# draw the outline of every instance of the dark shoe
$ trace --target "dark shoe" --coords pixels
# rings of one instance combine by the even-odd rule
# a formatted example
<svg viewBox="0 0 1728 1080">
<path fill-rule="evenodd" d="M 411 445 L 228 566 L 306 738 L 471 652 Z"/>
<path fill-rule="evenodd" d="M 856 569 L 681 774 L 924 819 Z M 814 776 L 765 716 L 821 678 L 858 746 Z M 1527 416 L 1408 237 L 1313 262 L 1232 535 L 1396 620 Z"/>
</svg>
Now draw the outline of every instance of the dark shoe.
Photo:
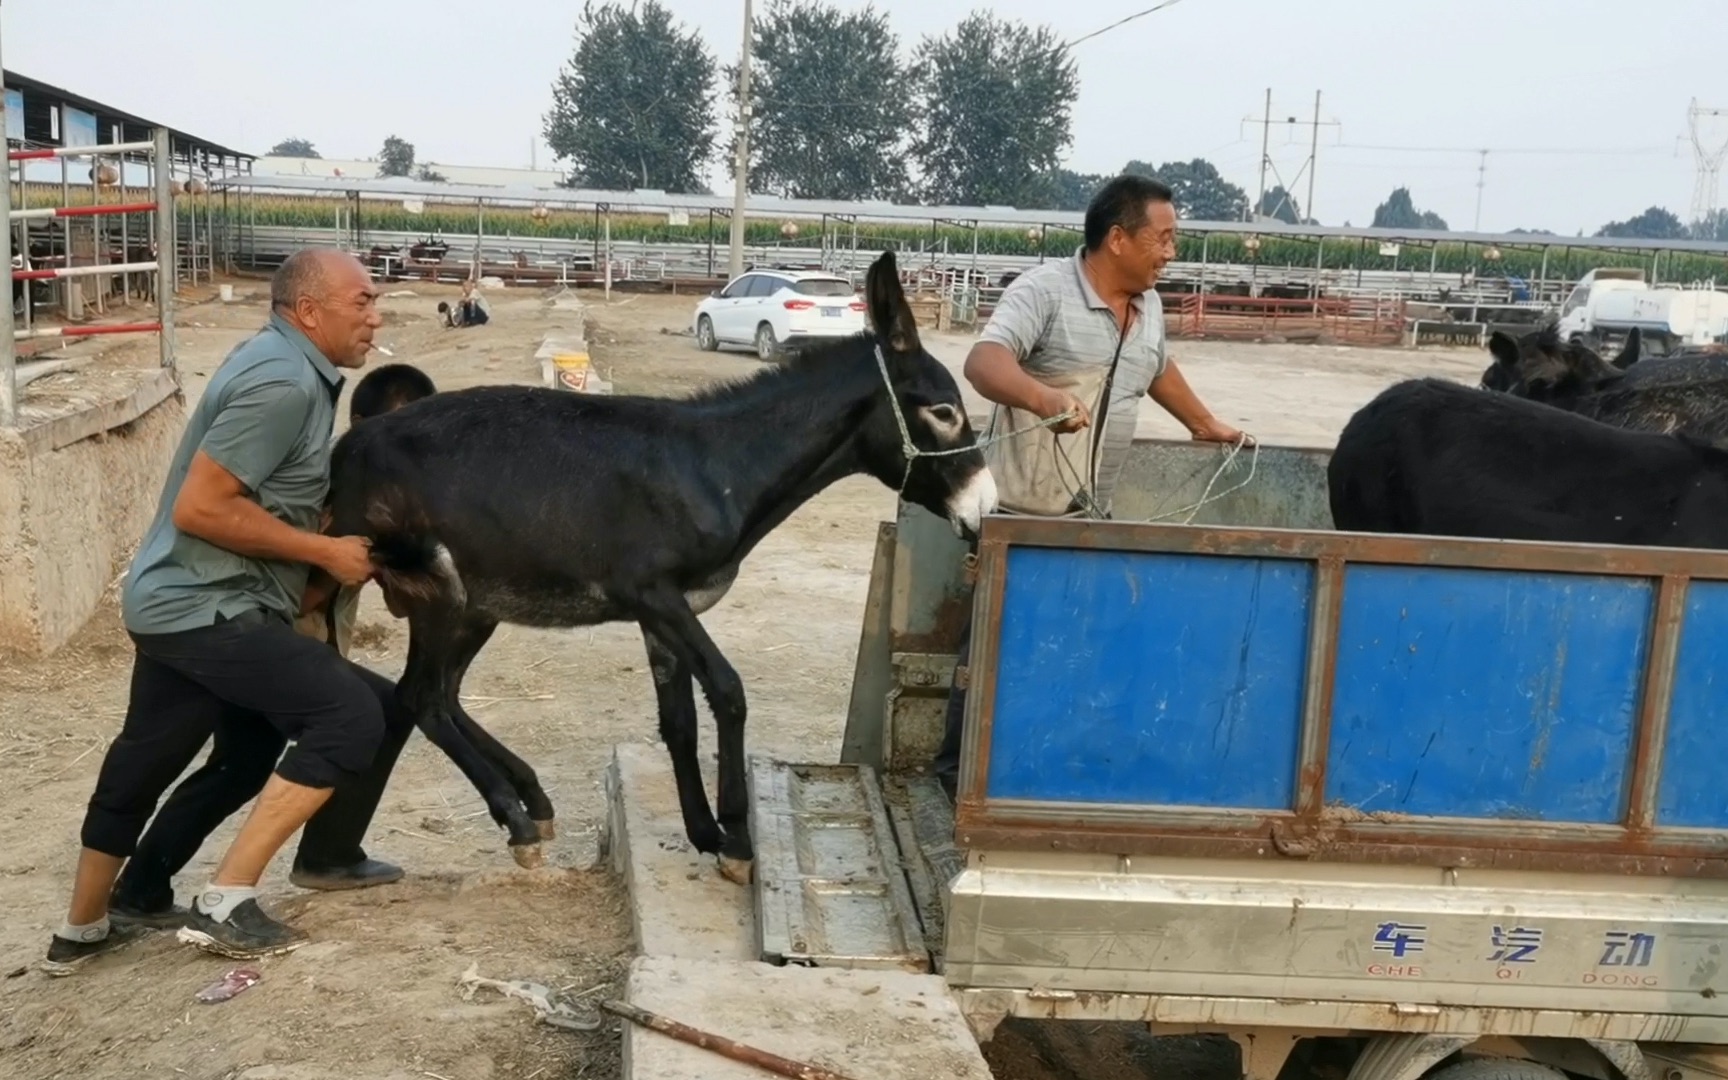
<svg viewBox="0 0 1728 1080">
<path fill-rule="evenodd" d="M 265 914 L 254 899 L 247 899 L 234 908 L 226 921 L 218 922 L 194 907 L 190 910 L 185 923 L 178 931 L 177 939 L 215 954 L 237 960 L 249 960 L 288 953 L 307 943 L 308 935 Z"/>
<path fill-rule="evenodd" d="M 190 913 L 189 909 L 171 902 L 166 908 L 148 910 L 111 900 L 108 911 L 112 925 L 124 926 L 150 930 L 165 929 L 177 929 L 184 925 Z"/>
<path fill-rule="evenodd" d="M 107 935 L 99 940 L 83 942 L 72 941 L 56 935 L 52 937 L 45 959 L 39 963 L 40 970 L 49 975 L 58 977 L 72 974 L 76 969 L 91 960 L 123 948 L 144 936 L 144 931 L 138 928 L 115 924 L 111 921 L 110 929 Z"/>
<path fill-rule="evenodd" d="M 296 860 L 288 880 L 297 887 L 322 891 L 334 891 L 360 888 L 393 883 L 403 879 L 404 871 L 396 865 L 366 857 L 360 862 L 347 867 L 328 869 L 309 869 Z"/>
</svg>

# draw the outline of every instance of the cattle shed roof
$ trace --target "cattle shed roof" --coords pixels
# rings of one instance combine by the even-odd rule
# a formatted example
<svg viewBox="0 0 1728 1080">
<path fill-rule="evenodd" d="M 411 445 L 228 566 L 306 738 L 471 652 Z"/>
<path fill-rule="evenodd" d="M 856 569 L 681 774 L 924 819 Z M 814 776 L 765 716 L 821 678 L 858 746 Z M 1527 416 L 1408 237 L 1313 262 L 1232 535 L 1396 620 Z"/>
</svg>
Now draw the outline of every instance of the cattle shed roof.
<svg viewBox="0 0 1728 1080">
<path fill-rule="evenodd" d="M 47 130 L 36 130 L 34 99 L 49 107 L 62 105 L 94 114 L 102 130 L 101 141 L 108 142 L 107 134 L 115 123 L 122 126 L 122 141 L 146 141 L 157 126 L 168 126 L 171 134 L 173 154 L 178 158 L 204 155 L 250 161 L 256 159 L 256 155 L 243 152 L 117 108 L 25 75 L 7 68 L 2 75 L 5 89 L 21 91 L 26 97 L 26 141 L 35 145 L 48 146 L 62 145 L 65 133 L 62 129 L 58 139 L 52 138 Z"/>
<path fill-rule="evenodd" d="M 217 179 L 212 186 L 238 192 L 295 192 L 303 194 L 353 194 L 366 198 L 494 205 L 521 204 L 588 210 L 603 208 L 622 213 L 662 213 L 673 210 L 730 214 L 731 196 L 670 193 L 656 190 L 612 191 L 594 189 L 487 186 L 410 179 L 251 175 Z M 1394 242 L 1413 244 L 1443 243 L 1591 249 L 1630 252 L 1673 251 L 1728 256 L 1728 242 L 1561 236 L 1531 233 L 1508 234 L 1299 225 L 1273 221 L 1235 222 L 1184 220 L 1183 231 L 1202 234 L 1253 234 L 1323 241 Z M 1053 228 L 1080 233 L 1084 216 L 1079 212 L 999 207 L 932 206 L 872 201 L 861 202 L 796 199 L 754 193 L 747 198 L 746 212 L 753 217 L 816 218 L 826 216 L 869 222 L 935 222 L 1003 228 Z"/>
</svg>

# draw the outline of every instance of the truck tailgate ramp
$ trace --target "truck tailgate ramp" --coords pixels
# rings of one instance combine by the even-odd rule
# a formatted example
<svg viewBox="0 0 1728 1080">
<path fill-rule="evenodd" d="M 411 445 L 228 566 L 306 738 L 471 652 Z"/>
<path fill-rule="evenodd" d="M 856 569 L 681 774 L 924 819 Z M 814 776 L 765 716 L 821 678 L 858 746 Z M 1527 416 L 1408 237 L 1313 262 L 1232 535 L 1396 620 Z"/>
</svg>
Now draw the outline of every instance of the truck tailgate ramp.
<svg viewBox="0 0 1728 1080">
<path fill-rule="evenodd" d="M 755 883 L 759 945 L 762 959 L 773 963 L 928 972 L 930 960 L 876 774 L 868 766 L 791 764 L 753 756 L 750 767 L 752 826 L 757 852 Z"/>
</svg>

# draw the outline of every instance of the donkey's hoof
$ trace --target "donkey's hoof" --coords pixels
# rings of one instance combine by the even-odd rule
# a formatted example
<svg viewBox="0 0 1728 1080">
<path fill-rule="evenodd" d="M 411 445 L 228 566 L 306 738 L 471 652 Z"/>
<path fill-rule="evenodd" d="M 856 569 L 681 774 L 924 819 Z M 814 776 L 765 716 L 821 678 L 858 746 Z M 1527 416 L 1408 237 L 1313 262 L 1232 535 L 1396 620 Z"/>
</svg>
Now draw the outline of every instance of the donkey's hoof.
<svg viewBox="0 0 1728 1080">
<path fill-rule="evenodd" d="M 534 823 L 541 841 L 550 841 L 554 840 L 556 835 L 555 822 L 552 818 L 541 821 L 535 821 Z"/>
<path fill-rule="evenodd" d="M 512 856 L 517 865 L 525 869 L 539 869 L 544 865 L 545 859 L 541 846 L 536 844 L 514 845 L 510 846 Z"/>
<path fill-rule="evenodd" d="M 738 885 L 745 886 L 751 883 L 753 876 L 754 861 L 734 859 L 721 855 L 717 857 L 718 869 L 722 876 Z"/>
</svg>

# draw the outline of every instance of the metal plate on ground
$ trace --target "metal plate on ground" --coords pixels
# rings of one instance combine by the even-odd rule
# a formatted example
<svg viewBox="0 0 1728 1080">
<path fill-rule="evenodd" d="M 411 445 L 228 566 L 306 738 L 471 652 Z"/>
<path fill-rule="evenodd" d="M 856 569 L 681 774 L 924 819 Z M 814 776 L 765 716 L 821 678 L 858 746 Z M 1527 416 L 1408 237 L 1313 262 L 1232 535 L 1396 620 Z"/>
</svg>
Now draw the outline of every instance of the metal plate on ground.
<svg viewBox="0 0 1728 1080">
<path fill-rule="evenodd" d="M 795 764 L 754 757 L 751 761 L 752 830 L 756 845 L 755 890 L 760 954 L 765 962 L 848 968 L 930 971 L 930 962 L 876 774 L 868 766 Z"/>
</svg>

